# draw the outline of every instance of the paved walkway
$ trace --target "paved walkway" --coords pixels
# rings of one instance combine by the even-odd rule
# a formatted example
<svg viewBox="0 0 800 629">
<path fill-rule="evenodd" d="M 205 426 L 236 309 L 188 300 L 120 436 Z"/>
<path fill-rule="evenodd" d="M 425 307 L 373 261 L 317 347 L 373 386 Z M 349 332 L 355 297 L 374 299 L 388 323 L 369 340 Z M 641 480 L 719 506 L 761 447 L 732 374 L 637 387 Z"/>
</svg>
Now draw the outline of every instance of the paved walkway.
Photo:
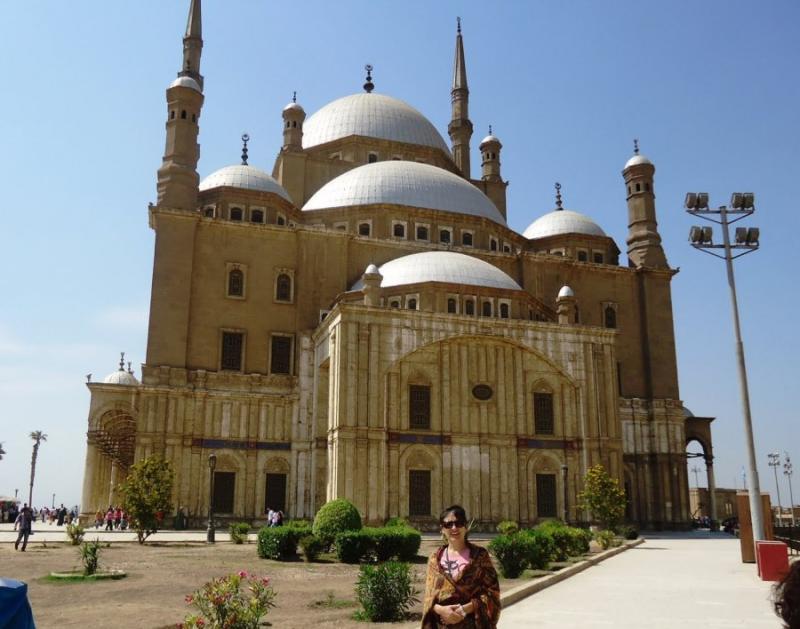
<svg viewBox="0 0 800 629">
<path fill-rule="evenodd" d="M 770 606 L 770 583 L 759 581 L 754 564 L 741 564 L 738 539 L 725 534 L 687 533 L 648 537 L 646 542 L 503 610 L 499 629 L 534 628 L 581 628 L 647 629 L 706 628 L 778 629 L 781 625 Z"/>
</svg>

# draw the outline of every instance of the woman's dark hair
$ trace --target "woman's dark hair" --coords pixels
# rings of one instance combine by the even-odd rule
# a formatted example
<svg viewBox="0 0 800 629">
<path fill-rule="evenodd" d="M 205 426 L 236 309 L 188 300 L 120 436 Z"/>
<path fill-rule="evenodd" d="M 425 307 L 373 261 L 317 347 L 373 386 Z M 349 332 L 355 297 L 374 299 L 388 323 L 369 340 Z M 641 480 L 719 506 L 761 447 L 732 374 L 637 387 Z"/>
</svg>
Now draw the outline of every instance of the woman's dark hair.
<svg viewBox="0 0 800 629">
<path fill-rule="evenodd" d="M 796 561 L 792 563 L 789 571 L 782 581 L 776 584 L 773 593 L 773 601 L 776 614 L 784 621 L 786 629 L 800 629 L 800 561 Z"/>
<path fill-rule="evenodd" d="M 439 522 L 442 523 L 447 516 L 451 514 L 460 522 L 466 524 L 467 520 L 466 513 L 463 507 L 459 505 L 451 505 L 442 511 L 439 518 Z"/>
</svg>

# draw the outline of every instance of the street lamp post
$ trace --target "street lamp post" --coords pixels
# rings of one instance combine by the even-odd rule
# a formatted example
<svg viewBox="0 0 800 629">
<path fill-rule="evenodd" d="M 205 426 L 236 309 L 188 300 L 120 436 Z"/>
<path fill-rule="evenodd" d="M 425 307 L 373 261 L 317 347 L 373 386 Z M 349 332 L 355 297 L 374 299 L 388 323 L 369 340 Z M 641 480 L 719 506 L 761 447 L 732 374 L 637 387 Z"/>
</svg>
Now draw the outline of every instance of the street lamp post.
<svg viewBox="0 0 800 629">
<path fill-rule="evenodd" d="M 780 524 L 782 513 L 782 507 L 777 472 L 777 468 L 781 465 L 779 452 L 773 452 L 768 454 L 768 465 L 773 468 L 774 472 L 778 505 L 778 509 L 777 526 L 780 526 Z"/>
<path fill-rule="evenodd" d="M 699 489 L 699 479 L 698 475 L 701 470 L 698 466 L 694 465 L 691 469 L 691 472 L 694 474 L 695 478 L 695 487 Z"/>
<path fill-rule="evenodd" d="M 690 243 L 697 249 L 726 261 L 728 283 L 730 290 L 736 342 L 736 351 L 748 461 L 750 475 L 749 500 L 754 540 L 765 540 L 764 525 L 756 460 L 743 341 L 742 343 L 733 266 L 734 259 L 758 249 L 760 232 L 758 228 L 737 227 L 735 231 L 735 244 L 730 243 L 729 225 L 753 214 L 755 210 L 753 193 L 734 193 L 731 197 L 731 209 L 721 205 L 716 211 L 708 207 L 708 194 L 703 192 L 686 194 L 685 207 L 689 213 L 705 220 L 719 224 L 722 228 L 723 244 L 713 244 L 711 227 L 692 226 L 690 232 Z M 724 250 L 724 255 L 714 252 L 715 248 Z M 729 215 L 737 216 L 733 220 L 729 220 Z M 718 214 L 719 220 L 712 217 Z"/>
<path fill-rule="evenodd" d="M 785 452 L 785 458 L 783 466 L 784 468 L 784 475 L 786 475 L 788 480 L 790 496 L 790 504 L 791 524 L 792 528 L 796 527 L 795 526 L 794 501 L 793 502 L 792 484 L 791 479 L 793 472 L 793 467 L 789 457 L 788 452 Z"/>
<path fill-rule="evenodd" d="M 217 458 L 215 453 L 211 453 L 208 458 L 209 472 L 209 502 L 208 513 L 207 536 L 207 543 L 215 543 L 214 512 L 213 506 L 214 490 L 214 472 Z"/>
</svg>

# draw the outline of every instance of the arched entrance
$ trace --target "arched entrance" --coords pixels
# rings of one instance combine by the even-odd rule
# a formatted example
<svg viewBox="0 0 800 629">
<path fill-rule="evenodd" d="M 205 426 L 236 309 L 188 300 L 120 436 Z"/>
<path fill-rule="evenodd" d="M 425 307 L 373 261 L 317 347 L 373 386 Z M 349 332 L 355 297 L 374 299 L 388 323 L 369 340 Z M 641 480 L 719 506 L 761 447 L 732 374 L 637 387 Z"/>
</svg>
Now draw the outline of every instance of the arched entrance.
<svg viewBox="0 0 800 629">
<path fill-rule="evenodd" d="M 690 496 L 697 496 L 693 501 L 690 497 L 690 509 L 692 518 L 707 516 L 711 521 L 713 529 L 719 516 L 716 503 L 716 489 L 713 462 L 713 452 L 711 436 L 711 422 L 716 418 L 712 417 L 697 417 L 684 407 L 686 418 L 686 441 L 687 475 L 691 489 L 693 478 L 695 489 L 694 495 L 690 490 Z M 705 471 L 705 478 L 700 477 Z"/>
<path fill-rule="evenodd" d="M 115 505 L 118 501 L 117 488 L 125 480 L 128 471 L 134 461 L 136 434 L 136 421 L 129 411 L 122 409 L 114 409 L 103 413 L 87 434 L 87 467 L 82 510 L 98 509 L 108 505 Z"/>
</svg>

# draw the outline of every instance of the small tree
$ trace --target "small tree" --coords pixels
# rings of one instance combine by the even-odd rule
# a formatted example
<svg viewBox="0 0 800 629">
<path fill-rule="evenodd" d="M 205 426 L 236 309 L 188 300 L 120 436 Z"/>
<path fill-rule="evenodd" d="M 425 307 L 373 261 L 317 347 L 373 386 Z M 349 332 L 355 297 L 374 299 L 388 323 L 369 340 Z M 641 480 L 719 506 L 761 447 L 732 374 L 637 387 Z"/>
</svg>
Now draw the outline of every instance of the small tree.
<svg viewBox="0 0 800 629">
<path fill-rule="evenodd" d="M 146 538 L 158 530 L 159 522 L 158 513 L 169 513 L 172 509 L 171 499 L 174 474 L 170 462 L 158 456 L 152 456 L 143 459 L 133 465 L 130 469 L 127 477 L 120 487 L 120 491 L 124 497 L 124 507 L 128 514 L 132 527 L 136 532 L 139 543 L 143 544 Z"/>
<path fill-rule="evenodd" d="M 625 511 L 626 499 L 624 490 L 620 487 L 617 479 L 611 477 L 602 465 L 598 464 L 590 468 L 584 478 L 584 489 L 578 496 L 581 507 L 589 511 L 592 517 L 605 529 L 611 529 L 622 520 Z"/>
</svg>

